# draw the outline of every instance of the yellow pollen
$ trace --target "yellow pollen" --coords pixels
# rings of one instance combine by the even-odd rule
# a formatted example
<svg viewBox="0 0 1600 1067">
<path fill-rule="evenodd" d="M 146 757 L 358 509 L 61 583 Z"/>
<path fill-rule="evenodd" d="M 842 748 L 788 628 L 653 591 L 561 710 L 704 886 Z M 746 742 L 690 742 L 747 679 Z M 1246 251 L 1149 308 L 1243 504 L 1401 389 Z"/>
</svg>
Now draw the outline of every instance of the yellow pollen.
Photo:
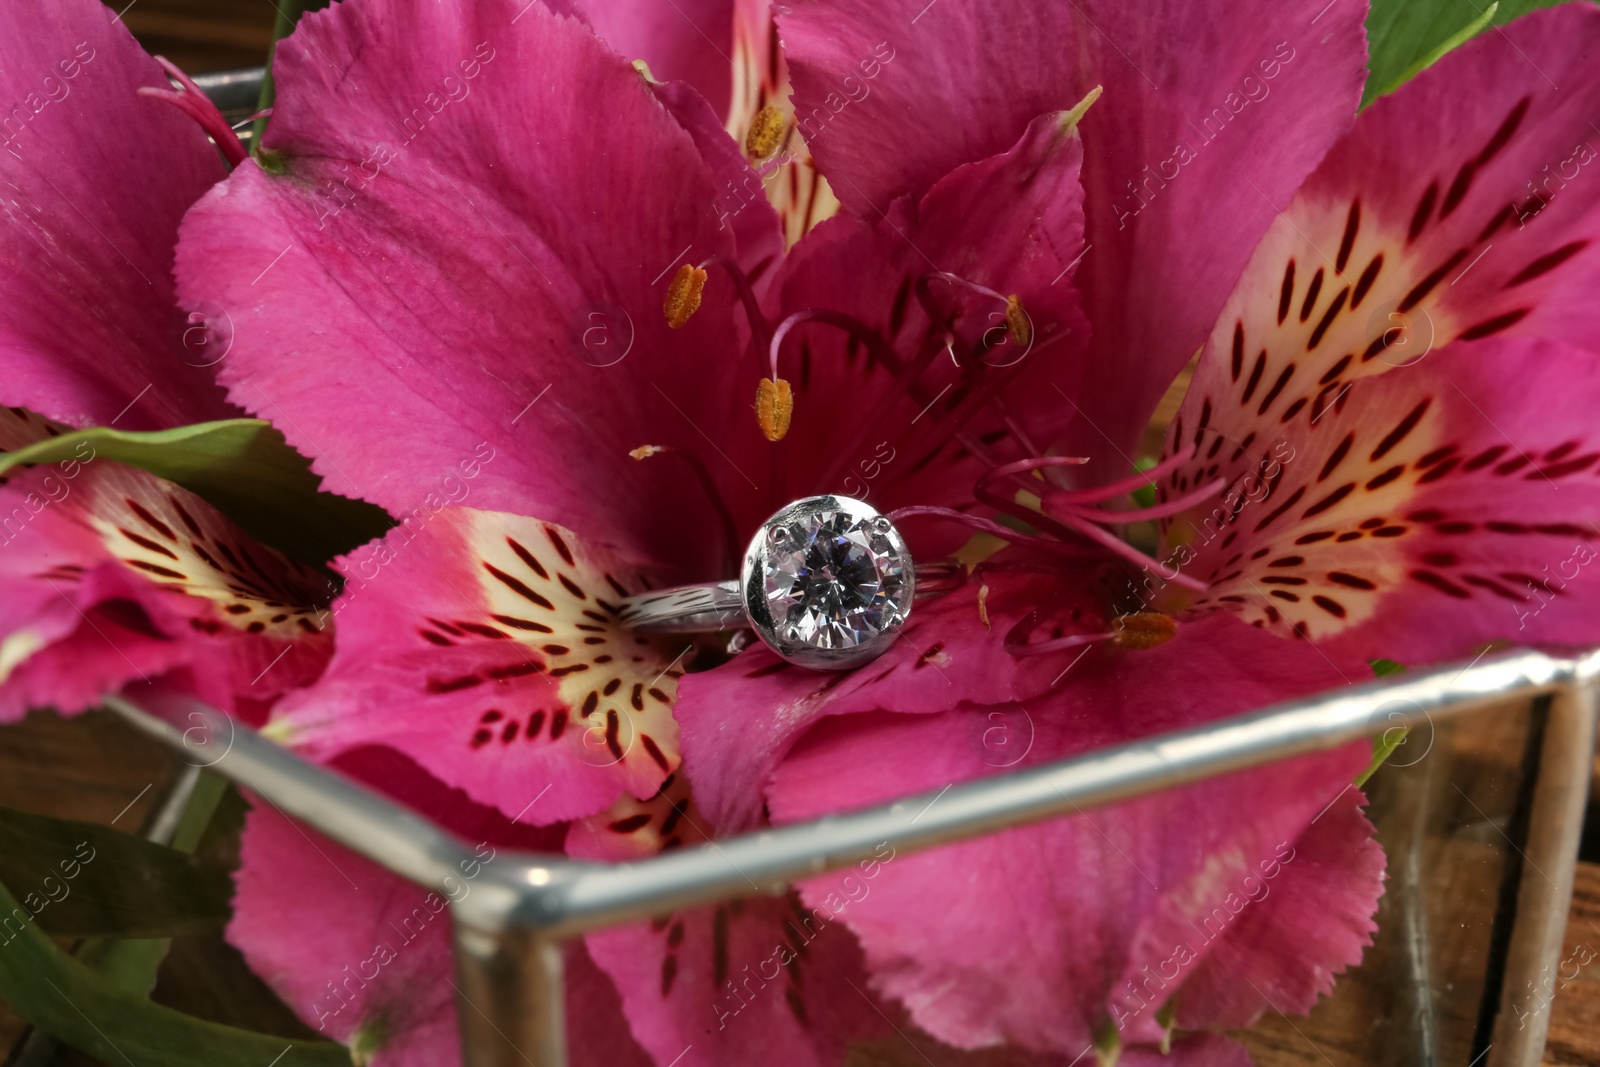
<svg viewBox="0 0 1600 1067">
<path fill-rule="evenodd" d="M 632 450 L 628 453 L 630 457 L 636 460 L 643 460 L 664 451 L 663 446 L 649 445 L 642 445 Z"/>
<path fill-rule="evenodd" d="M 1141 612 L 1119 616 L 1114 622 L 1113 629 L 1115 633 L 1113 643 L 1121 647 L 1141 650 L 1154 648 L 1172 639 L 1176 633 L 1176 622 L 1171 616 L 1157 612 Z"/>
<path fill-rule="evenodd" d="M 755 406 L 759 426 L 767 439 L 772 442 L 782 441 L 789 429 L 793 411 L 793 398 L 790 384 L 784 379 L 763 379 L 759 383 Z"/>
<path fill-rule="evenodd" d="M 1017 293 L 1008 297 L 1005 313 L 1005 319 L 1010 337 L 1015 344 L 1025 348 L 1031 343 L 1032 335 L 1031 321 Z"/>
<path fill-rule="evenodd" d="M 699 307 L 707 275 L 703 269 L 684 263 L 676 272 L 669 285 L 663 308 L 668 325 L 673 329 L 682 328 Z"/>
<path fill-rule="evenodd" d="M 987 610 L 986 601 L 991 588 L 986 584 L 982 584 L 979 589 L 977 597 L 977 607 L 980 618 L 987 631 L 991 630 L 990 619 Z"/>
<path fill-rule="evenodd" d="M 769 104 L 760 109 L 751 122 L 745 142 L 745 152 L 750 158 L 758 160 L 766 159 L 781 145 L 788 131 L 787 121 L 779 108 Z"/>
</svg>

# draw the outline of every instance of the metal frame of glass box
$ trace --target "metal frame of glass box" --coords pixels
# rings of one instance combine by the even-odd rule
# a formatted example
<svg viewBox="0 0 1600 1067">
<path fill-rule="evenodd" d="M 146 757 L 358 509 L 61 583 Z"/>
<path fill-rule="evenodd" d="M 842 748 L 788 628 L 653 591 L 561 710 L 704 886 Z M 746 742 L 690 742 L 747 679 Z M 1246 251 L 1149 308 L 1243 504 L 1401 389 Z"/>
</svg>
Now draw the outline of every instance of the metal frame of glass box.
<svg viewBox="0 0 1600 1067">
<path fill-rule="evenodd" d="M 869 859 L 884 841 L 900 852 L 918 850 L 1089 810 L 1260 765 L 1541 695 L 1552 696 L 1544 744 L 1547 761 L 1535 790 L 1527 858 L 1538 877 L 1524 877 L 1506 967 L 1510 978 L 1555 964 L 1561 946 L 1593 747 L 1600 651 L 1571 659 L 1525 650 L 1345 688 L 1220 721 L 901 799 L 894 803 L 729 838 L 631 863 L 601 864 L 542 854 L 503 853 L 475 879 L 474 892 L 453 904 L 459 1019 L 466 1067 L 565 1066 L 561 941 L 588 932 L 677 910 L 786 888 L 792 882 Z M 312 764 L 201 704 L 183 709 L 194 726 L 184 732 L 124 698 L 111 697 L 105 704 L 171 746 L 194 754 L 198 738 L 209 767 L 268 799 L 288 815 L 419 885 L 448 893 L 463 865 L 476 859 L 473 849 L 404 807 L 331 771 Z M 1540 1011 L 1530 1025 L 1497 1027 L 1484 1067 L 1538 1067 L 1549 1013 Z M 1500 1020 L 1510 1020 L 1522 982 L 1507 980 Z"/>
</svg>

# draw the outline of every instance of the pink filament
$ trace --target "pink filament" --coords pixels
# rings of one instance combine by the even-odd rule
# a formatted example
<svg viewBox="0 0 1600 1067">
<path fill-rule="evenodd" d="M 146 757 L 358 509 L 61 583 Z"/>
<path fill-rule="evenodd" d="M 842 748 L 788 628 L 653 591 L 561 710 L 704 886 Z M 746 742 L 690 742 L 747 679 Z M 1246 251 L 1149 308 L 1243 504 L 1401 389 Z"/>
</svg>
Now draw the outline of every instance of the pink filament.
<svg viewBox="0 0 1600 1067">
<path fill-rule="evenodd" d="M 655 455 L 670 455 L 678 458 L 688 465 L 709 502 L 717 513 L 720 521 L 727 558 L 731 569 L 737 569 L 737 563 L 743 547 L 737 539 L 736 526 L 733 516 L 712 474 L 702 459 L 692 451 L 674 446 L 649 446 L 653 450 L 639 458 L 648 459 Z"/>
<path fill-rule="evenodd" d="M 936 270 L 927 273 L 919 277 L 916 284 L 921 291 L 926 292 L 931 298 L 931 291 L 927 289 L 927 282 L 934 280 L 940 280 L 957 287 L 965 288 L 980 295 L 994 299 L 1004 305 L 1008 304 L 1009 300 L 1007 296 L 987 287 L 952 273 Z"/>
<path fill-rule="evenodd" d="M 922 517 L 937 517 L 960 523 L 977 530 L 1017 544 L 1033 546 L 1061 555 L 1084 556 L 1092 552 L 1084 546 L 1074 545 L 1055 540 L 1031 536 L 988 519 L 970 515 L 948 508 L 933 506 L 907 506 L 889 513 L 888 518 L 898 524 L 907 518 Z"/>
<path fill-rule="evenodd" d="M 975 488 L 975 494 L 982 502 L 1060 536 L 1076 534 L 1098 543 L 1115 554 L 1143 568 L 1159 566 L 1159 562 L 1141 552 L 1136 548 L 1090 521 L 1075 514 L 1050 514 L 1027 508 L 1001 496 L 992 489 L 993 478 L 984 478 Z M 1204 582 L 1180 574 L 1170 580 L 1185 587 L 1202 592 L 1208 588 Z"/>
<path fill-rule="evenodd" d="M 792 329 L 807 322 L 820 322 L 838 328 L 861 342 L 893 373 L 899 374 L 900 361 L 875 332 L 851 316 L 841 313 L 824 309 L 811 308 L 794 312 L 783 319 L 773 332 L 769 348 L 769 360 L 771 377 L 775 380 L 779 379 L 778 358 L 783 340 Z"/>
<path fill-rule="evenodd" d="M 1096 503 L 1111 499 L 1156 483 L 1160 479 L 1193 458 L 1195 449 L 1189 449 L 1173 455 L 1149 470 L 1105 485 L 1081 490 L 1067 491 L 1052 495 L 1052 499 L 1059 503 L 1070 504 Z M 1003 470 L 996 470 L 993 474 L 1000 477 Z"/>
<path fill-rule="evenodd" d="M 1026 632 L 1031 632 L 1031 625 L 1021 638 L 1017 637 L 1017 630 L 1021 628 L 1020 624 L 1006 635 L 1003 643 L 1007 652 L 1013 656 L 1020 658 L 1032 657 L 1114 639 L 1117 635 L 1113 633 L 1087 634 L 1078 634 L 1032 644 L 1026 642 Z M 1033 620 L 1025 619 L 1024 624 Z"/>
<path fill-rule="evenodd" d="M 1216 495 L 1228 485 L 1227 479 L 1215 479 L 1180 497 L 1148 507 L 1123 510 L 1112 510 L 1084 507 L 1064 501 L 1060 498 L 1075 495 L 1070 493 L 1050 493 L 1044 499 L 1044 506 L 1053 514 L 1060 513 L 1050 508 L 1051 505 L 1062 505 L 1066 512 L 1096 521 L 1114 523 L 1129 523 L 1153 520 L 1180 513 Z"/>
<path fill-rule="evenodd" d="M 750 280 L 736 263 L 724 257 L 714 255 L 698 265 L 703 268 L 714 264 L 724 269 L 733 281 L 746 314 L 753 336 L 754 349 L 758 354 L 770 347 L 773 329 L 761 309 Z"/>
<path fill-rule="evenodd" d="M 155 60 L 169 76 L 182 87 L 176 90 L 147 86 L 137 89 L 138 93 L 173 105 L 194 119 L 216 144 L 232 167 L 236 167 L 246 159 L 248 155 L 237 135 L 216 107 L 193 80 L 163 56 L 154 56 Z"/>
<path fill-rule="evenodd" d="M 1055 519 L 1075 532 L 1098 543 L 1141 567 L 1159 566 L 1158 562 L 1110 532 L 1090 521 L 1071 513 L 1053 515 Z M 1205 592 L 1209 587 L 1202 581 L 1180 573 L 1169 580 L 1174 583 L 1199 592 Z"/>
</svg>

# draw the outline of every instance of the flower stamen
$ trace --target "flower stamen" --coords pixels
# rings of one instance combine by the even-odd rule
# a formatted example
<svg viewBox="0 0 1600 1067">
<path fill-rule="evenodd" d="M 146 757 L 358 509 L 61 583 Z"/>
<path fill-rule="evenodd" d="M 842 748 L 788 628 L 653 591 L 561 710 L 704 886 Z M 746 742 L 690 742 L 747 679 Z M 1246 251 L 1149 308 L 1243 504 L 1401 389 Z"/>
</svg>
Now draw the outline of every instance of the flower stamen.
<svg viewBox="0 0 1600 1067">
<path fill-rule="evenodd" d="M 173 105 L 196 121 L 215 143 L 229 163 L 230 168 L 236 167 L 246 159 L 248 155 L 236 133 L 217 108 L 194 81 L 174 64 L 162 56 L 153 56 L 163 70 L 180 88 L 175 90 L 149 86 L 139 87 L 138 93 Z"/>
<path fill-rule="evenodd" d="M 770 377 L 775 380 L 779 378 L 778 359 L 782 344 L 788 333 L 806 322 L 819 322 L 840 329 L 865 346 L 871 355 L 893 373 L 899 374 L 903 366 L 899 359 L 877 333 L 850 315 L 824 309 L 812 308 L 794 312 L 783 319 L 775 329 L 769 347 L 769 365 Z"/>
<path fill-rule="evenodd" d="M 795 312 L 781 321 L 774 332 L 769 349 L 769 374 L 774 381 L 779 380 L 778 358 L 782 343 L 791 329 L 808 322 L 819 322 L 842 330 L 867 348 L 869 355 L 886 369 L 918 404 L 931 404 L 939 398 L 918 384 L 917 378 L 932 356 L 915 365 L 908 366 L 888 345 L 879 334 L 852 316 L 825 309 L 810 308 Z M 959 411 L 970 412 L 989 399 L 989 394 L 977 389 L 977 404 L 969 397 L 964 403 L 967 407 L 946 412 L 947 420 L 959 427 L 965 420 L 965 415 L 958 416 Z M 951 435 L 978 458 L 986 461 L 987 451 L 979 441 L 957 429 Z M 847 462 L 854 447 L 845 447 L 838 451 L 839 463 Z M 871 423 L 864 423 L 857 431 L 856 441 L 872 430 Z"/>
<path fill-rule="evenodd" d="M 793 397 L 790 383 L 782 378 L 763 379 L 759 381 L 755 406 L 759 426 L 768 441 L 775 442 L 782 440 L 789 430 L 793 409 Z"/>
<path fill-rule="evenodd" d="M 1035 547 L 1057 555 L 1076 556 L 1098 554 L 1088 547 L 1030 535 L 991 520 L 961 512 L 954 509 L 935 506 L 914 505 L 897 509 L 889 513 L 888 518 L 897 524 L 908 518 L 921 517 L 936 517 L 959 523 L 986 534 L 1020 545 Z"/>
<path fill-rule="evenodd" d="M 1032 323 L 1017 294 L 1011 294 L 1006 301 L 1005 319 L 1010 338 L 1018 346 L 1025 348 L 1032 342 Z"/>
<path fill-rule="evenodd" d="M 1164 613 L 1147 611 L 1118 616 L 1113 622 L 1113 642 L 1121 647 L 1143 650 L 1156 647 L 1169 641 L 1176 635 L 1177 625 L 1173 617 Z"/>
<path fill-rule="evenodd" d="M 1195 446 L 1179 451 L 1148 470 L 1102 486 L 1061 492 L 1053 495 L 1058 503 L 1086 504 L 1103 502 L 1157 483 L 1159 479 L 1185 465 L 1199 451 Z M 1087 458 L 1049 457 L 1043 460 L 1010 464 L 991 472 L 993 477 L 1003 477 L 1049 464 L 1060 463 L 1080 464 L 1088 462 Z"/>
<path fill-rule="evenodd" d="M 747 156 L 754 160 L 763 160 L 769 157 L 782 145 L 789 131 L 788 123 L 781 110 L 776 105 L 768 104 L 760 109 L 753 118 L 747 133 L 744 146 Z"/>
<path fill-rule="evenodd" d="M 914 284 L 914 292 L 931 324 L 944 331 L 945 348 L 957 366 L 962 368 L 969 361 L 967 347 L 951 330 L 952 316 L 933 296 L 930 283 L 936 280 L 995 301 L 1005 307 L 1006 333 L 1011 334 L 1011 298 L 988 287 L 949 272 L 935 270 L 919 275 Z M 1018 300 L 1018 313 L 1025 319 L 1026 314 Z M 958 353 L 955 346 L 958 342 L 962 351 Z M 1031 338 L 1031 324 L 1027 330 Z"/>
<path fill-rule="evenodd" d="M 737 263 L 720 256 L 713 256 L 701 262 L 698 266 L 702 269 L 715 265 L 723 268 L 733 282 L 745 311 L 758 355 L 770 346 L 772 334 L 772 326 L 762 311 L 751 281 Z"/>
<path fill-rule="evenodd" d="M 1072 495 L 1068 493 L 1047 493 L 1041 502 L 1044 509 L 1055 515 L 1062 510 L 1096 521 L 1121 524 L 1155 520 L 1180 513 L 1221 493 L 1228 485 L 1228 479 L 1220 478 L 1203 484 L 1184 496 L 1146 507 L 1122 510 L 1101 509 L 1064 501 L 1059 498 Z"/>
<path fill-rule="evenodd" d="M 672 329 L 678 329 L 685 325 L 700 306 L 704 286 L 707 279 L 707 271 L 686 262 L 679 267 L 669 284 L 663 307 L 668 326 Z"/>
<path fill-rule="evenodd" d="M 1003 644 L 1007 652 L 1016 658 L 1029 658 L 1107 641 L 1118 647 L 1134 650 L 1146 650 L 1165 644 L 1176 635 L 1177 623 L 1171 616 L 1157 612 L 1140 612 L 1118 616 L 1112 620 L 1112 629 L 1106 632 L 1073 634 L 1038 642 L 1027 640 L 1043 620 L 1042 612 L 1038 608 L 1017 622 L 1006 635 Z"/>
</svg>

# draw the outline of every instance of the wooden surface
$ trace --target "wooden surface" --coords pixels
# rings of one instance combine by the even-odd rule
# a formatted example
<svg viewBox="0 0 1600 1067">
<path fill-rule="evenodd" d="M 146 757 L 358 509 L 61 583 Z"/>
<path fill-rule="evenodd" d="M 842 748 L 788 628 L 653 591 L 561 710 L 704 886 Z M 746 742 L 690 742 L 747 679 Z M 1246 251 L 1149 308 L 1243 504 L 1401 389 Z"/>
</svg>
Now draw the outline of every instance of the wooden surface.
<svg viewBox="0 0 1600 1067">
<path fill-rule="evenodd" d="M 264 65 L 278 15 L 273 0 L 136 0 L 129 6 L 126 0 L 108 0 L 108 6 L 123 12 L 123 21 L 149 52 L 165 56 L 188 73 L 196 74 Z"/>
<path fill-rule="evenodd" d="M 1550 1030 L 1544 1057 L 1545 1067 L 1600 1067 L 1600 863 L 1582 863 L 1579 867 L 1562 959 L 1564 963 L 1551 1009 Z"/>
<path fill-rule="evenodd" d="M 1403 748 L 1370 782 L 1371 814 L 1388 857 L 1388 885 L 1378 913 L 1379 932 L 1360 966 L 1342 977 L 1333 996 L 1322 998 L 1308 1017 L 1287 1018 L 1271 1012 L 1249 1031 L 1236 1034 L 1249 1048 L 1256 1067 L 1407 1067 L 1427 1061 L 1422 1049 L 1432 1047 L 1439 1067 L 1465 1067 L 1474 1060 L 1486 985 L 1494 969 L 1492 951 L 1504 882 L 1520 869 L 1507 835 L 1515 837 L 1522 764 L 1529 740 L 1527 711 L 1506 709 L 1439 729 L 1425 755 Z M 1566 1035 L 1579 1029 L 1571 1020 L 1600 1007 L 1591 989 L 1573 983 L 1552 998 L 1552 1031 Z M 1555 1062 L 1600 1066 L 1600 1031 L 1572 1045 L 1574 1058 Z M 1583 885 L 1596 885 L 1600 866 L 1586 865 Z M 1427 1036 L 1417 1020 L 1425 1013 L 1432 1022 Z"/>
</svg>

